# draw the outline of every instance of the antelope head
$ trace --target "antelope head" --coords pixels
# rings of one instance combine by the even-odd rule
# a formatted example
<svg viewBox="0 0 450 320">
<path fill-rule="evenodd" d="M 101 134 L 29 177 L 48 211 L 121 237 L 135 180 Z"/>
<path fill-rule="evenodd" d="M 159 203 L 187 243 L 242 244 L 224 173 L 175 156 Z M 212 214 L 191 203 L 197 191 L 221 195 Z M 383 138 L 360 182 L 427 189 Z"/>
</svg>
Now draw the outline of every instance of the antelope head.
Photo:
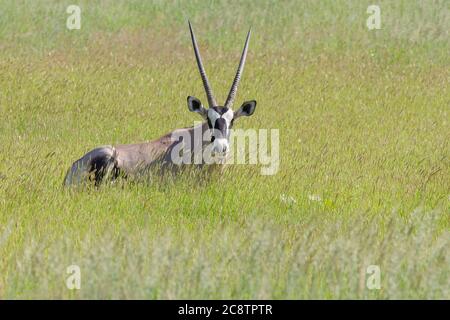
<svg viewBox="0 0 450 320">
<path fill-rule="evenodd" d="M 205 71 L 199 51 L 195 35 L 190 22 L 189 23 L 190 33 L 197 63 L 208 101 L 208 108 L 205 108 L 198 98 L 191 96 L 187 98 L 188 107 L 191 112 L 195 112 L 199 114 L 207 121 L 209 129 L 211 132 L 211 143 L 213 143 L 212 151 L 216 154 L 224 156 L 229 152 L 230 136 L 230 130 L 233 126 L 234 120 L 242 116 L 250 116 L 254 113 L 256 106 L 256 101 L 254 100 L 244 102 L 238 110 L 234 111 L 232 109 L 238 86 L 244 67 L 246 59 L 251 31 L 249 29 L 244 47 L 236 74 L 227 98 L 223 106 L 217 104 Z"/>
</svg>

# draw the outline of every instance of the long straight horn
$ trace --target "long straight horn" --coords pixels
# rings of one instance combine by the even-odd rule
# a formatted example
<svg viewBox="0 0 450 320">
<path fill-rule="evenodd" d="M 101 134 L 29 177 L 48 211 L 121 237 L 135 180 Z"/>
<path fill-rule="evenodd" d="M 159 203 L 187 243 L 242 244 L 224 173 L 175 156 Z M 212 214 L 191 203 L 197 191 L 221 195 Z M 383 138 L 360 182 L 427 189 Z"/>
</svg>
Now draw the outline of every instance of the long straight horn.
<svg viewBox="0 0 450 320">
<path fill-rule="evenodd" d="M 248 32 L 246 40 L 238 68 L 232 85 L 229 94 L 225 103 L 224 107 L 229 108 L 233 104 L 236 94 L 239 83 L 242 73 L 243 72 L 247 54 L 248 46 L 251 33 L 251 28 Z"/>
<path fill-rule="evenodd" d="M 203 65 L 201 57 L 199 52 L 197 42 L 190 21 L 188 20 L 190 32 L 196 58 L 197 63 L 202 80 L 204 86 L 208 101 L 209 107 L 217 106 L 217 104 L 207 77 L 205 69 Z"/>
</svg>

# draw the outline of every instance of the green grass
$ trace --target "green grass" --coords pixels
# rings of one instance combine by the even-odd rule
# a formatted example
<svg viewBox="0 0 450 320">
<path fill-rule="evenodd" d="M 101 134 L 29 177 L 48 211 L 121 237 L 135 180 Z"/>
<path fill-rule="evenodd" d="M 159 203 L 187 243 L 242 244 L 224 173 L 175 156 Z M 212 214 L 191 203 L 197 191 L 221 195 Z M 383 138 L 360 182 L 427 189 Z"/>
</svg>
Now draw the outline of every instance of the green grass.
<svg viewBox="0 0 450 320">
<path fill-rule="evenodd" d="M 448 1 L 380 1 L 383 29 L 370 31 L 365 26 L 368 1 L 291 1 L 278 5 L 271 1 L 230 3 L 226 1 L 81 1 L 83 27 L 78 32 L 65 29 L 66 8 L 72 1 L 0 1 L 0 298 L 243 298 L 320 298 L 401 298 L 450 299 L 450 218 L 449 42 L 450 16 Z M 150 183 L 124 181 L 95 190 L 67 191 L 61 187 L 64 175 L 72 162 L 97 145 L 138 142 L 157 138 L 173 129 L 188 126 L 199 119 L 186 108 L 186 95 L 194 95 L 205 101 L 188 34 L 187 17 L 193 21 L 209 77 L 220 101 L 224 100 L 231 83 L 248 27 L 253 26 L 249 55 L 236 103 L 251 99 L 259 101 L 254 116 L 236 121 L 237 128 L 280 129 L 280 169 L 275 176 L 261 176 L 259 166 L 235 166 L 206 180 L 189 171 L 174 180 Z M 71 291 L 65 286 L 67 266 L 80 265 L 82 275 L 81 290 Z M 381 290 L 368 290 L 366 267 L 377 264 L 381 271 Z"/>
</svg>

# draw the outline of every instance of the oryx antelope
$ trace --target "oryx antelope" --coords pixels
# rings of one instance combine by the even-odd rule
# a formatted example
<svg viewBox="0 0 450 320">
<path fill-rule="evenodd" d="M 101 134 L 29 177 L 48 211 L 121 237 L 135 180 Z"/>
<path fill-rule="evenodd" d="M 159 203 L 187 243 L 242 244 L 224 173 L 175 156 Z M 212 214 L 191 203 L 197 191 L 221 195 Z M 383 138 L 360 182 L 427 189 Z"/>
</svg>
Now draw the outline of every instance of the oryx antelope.
<svg viewBox="0 0 450 320">
<path fill-rule="evenodd" d="M 188 128 L 177 129 L 155 140 L 142 143 L 99 147 L 90 151 L 74 163 L 68 171 L 64 180 L 66 186 L 88 181 L 92 181 L 97 184 L 107 177 L 114 178 L 121 174 L 125 176 L 139 174 L 155 166 L 178 165 L 173 159 L 172 152 L 183 140 L 175 137 L 187 136 L 198 141 L 189 141 L 191 146 L 200 145 L 201 150 L 206 150 L 207 146 L 215 156 L 225 158 L 229 151 L 230 145 L 230 133 L 234 120 L 242 116 L 249 116 L 254 113 L 256 106 L 256 100 L 244 102 L 238 110 L 233 111 L 232 107 L 244 67 L 246 59 L 251 31 L 249 29 L 236 74 L 227 98 L 223 106 L 218 105 L 207 77 L 200 54 L 195 35 L 189 21 L 190 33 L 196 60 L 208 101 L 209 108 L 205 108 L 197 97 L 189 96 L 187 100 L 189 111 L 198 113 L 205 121 L 200 125 Z M 194 130 L 200 130 L 206 135 L 195 135 Z"/>
</svg>

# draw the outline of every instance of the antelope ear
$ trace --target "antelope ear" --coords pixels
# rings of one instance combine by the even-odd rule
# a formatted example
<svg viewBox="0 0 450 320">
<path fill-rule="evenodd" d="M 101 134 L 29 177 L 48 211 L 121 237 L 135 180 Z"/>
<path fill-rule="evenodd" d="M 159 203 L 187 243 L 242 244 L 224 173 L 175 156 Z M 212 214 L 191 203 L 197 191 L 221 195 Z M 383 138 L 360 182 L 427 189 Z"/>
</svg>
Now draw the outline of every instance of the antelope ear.
<svg viewBox="0 0 450 320">
<path fill-rule="evenodd" d="M 250 100 L 252 101 L 247 101 L 243 103 L 241 107 L 234 113 L 234 118 L 237 118 L 241 116 L 251 116 L 254 112 L 256 108 L 256 101 L 254 100 Z"/>
<path fill-rule="evenodd" d="M 207 112 L 207 111 L 203 106 L 201 102 L 198 98 L 192 96 L 188 96 L 187 101 L 188 107 L 191 112 L 195 112 L 200 114 L 202 117 L 206 118 Z"/>
</svg>

